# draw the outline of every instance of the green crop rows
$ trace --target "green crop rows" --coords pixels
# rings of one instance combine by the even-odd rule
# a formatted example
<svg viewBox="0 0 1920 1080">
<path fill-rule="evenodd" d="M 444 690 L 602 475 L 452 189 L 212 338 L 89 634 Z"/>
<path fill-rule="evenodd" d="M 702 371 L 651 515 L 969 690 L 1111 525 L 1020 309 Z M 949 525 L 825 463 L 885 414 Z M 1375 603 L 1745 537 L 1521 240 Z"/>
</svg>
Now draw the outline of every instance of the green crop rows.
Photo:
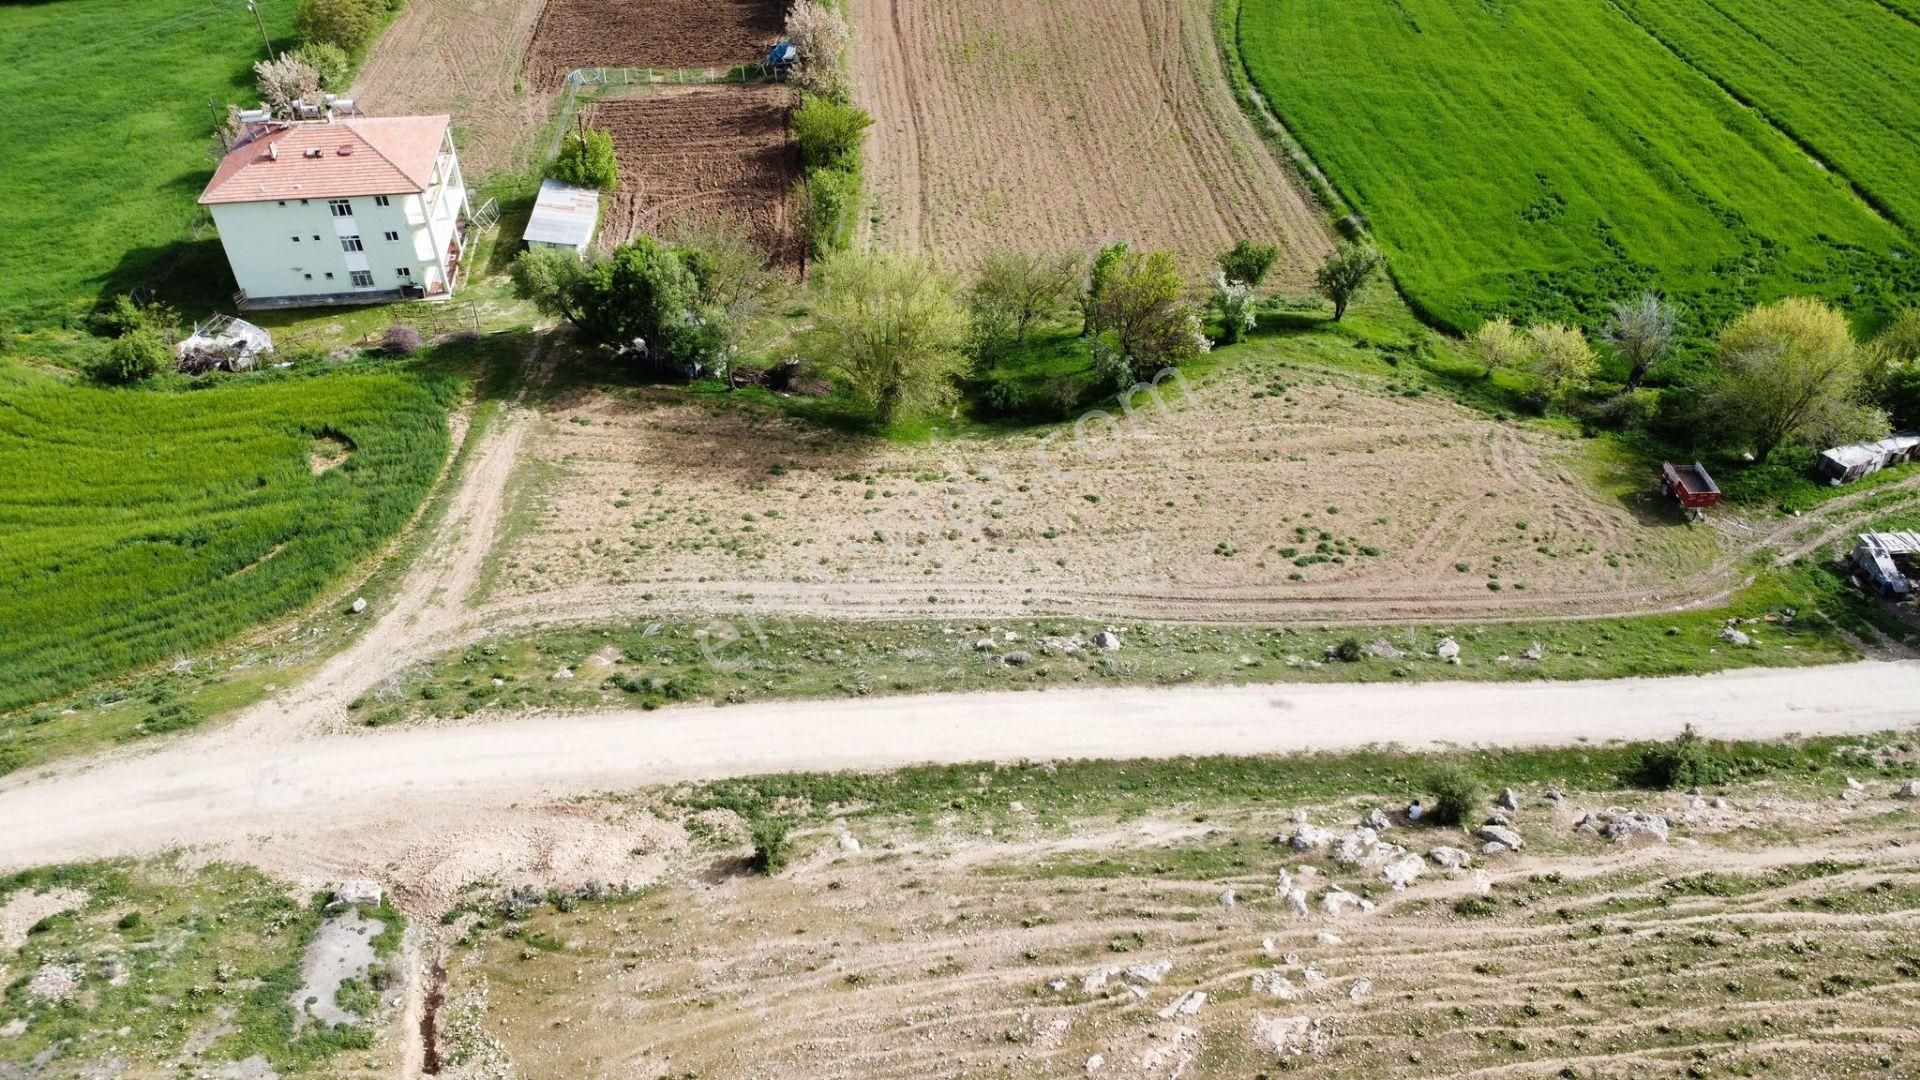
<svg viewBox="0 0 1920 1080">
<path fill-rule="evenodd" d="M 397 374 L 264 378 L 186 393 L 94 389 L 0 367 L 0 564 L 0 710 L 38 701 L 142 664 L 200 648 L 313 599 L 328 582 L 396 533 L 423 499 L 445 457 L 449 441 L 440 383 Z M 312 453 L 352 448 L 340 465 L 314 476 Z"/>
<path fill-rule="evenodd" d="M 1751 104 L 1862 189 L 1866 197 L 1911 233 L 1920 233 L 1920 26 L 1873 0 L 1729 0 L 1689 3 L 1619 0 L 1624 10 L 1685 60 Z"/>
<path fill-rule="evenodd" d="M 1608 300 L 1654 286 L 1690 308 L 1697 334 L 1753 302 L 1792 293 L 1831 297 L 1866 315 L 1888 309 L 1895 296 L 1920 294 L 1920 267 L 1908 237 L 1793 141 L 1605 0 L 1246 0 L 1238 21 L 1242 56 L 1255 84 L 1345 195 L 1366 213 L 1404 291 L 1431 319 L 1467 329 L 1489 314 L 1593 321 Z M 1876 66 L 1837 41 L 1822 70 L 1880 80 Z M 1913 117 L 1910 95 L 1884 103 L 1876 115 Z M 1887 42 L 1857 45 L 1888 66 L 1897 61 Z"/>
</svg>

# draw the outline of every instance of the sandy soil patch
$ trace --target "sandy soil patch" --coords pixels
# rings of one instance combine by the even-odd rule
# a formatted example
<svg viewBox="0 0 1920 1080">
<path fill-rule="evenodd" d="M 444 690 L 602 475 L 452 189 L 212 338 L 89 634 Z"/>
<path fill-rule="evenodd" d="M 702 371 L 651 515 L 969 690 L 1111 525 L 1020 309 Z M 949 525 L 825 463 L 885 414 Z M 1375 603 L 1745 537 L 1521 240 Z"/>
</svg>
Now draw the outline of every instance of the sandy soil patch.
<svg viewBox="0 0 1920 1080">
<path fill-rule="evenodd" d="M 19 950 L 26 942 L 32 928 L 46 918 L 78 907 L 86 903 L 89 894 L 81 890 L 58 888 L 44 891 L 20 890 L 9 897 L 4 905 L 0 905 L 0 950 L 9 953 Z"/>
<path fill-rule="evenodd" d="M 797 276 L 805 259 L 806 243 L 794 190 L 801 173 L 800 157 L 787 132 L 792 93 L 781 87 L 712 86 L 658 91 L 644 98 L 596 103 L 583 113 L 585 122 L 611 131 L 620 163 L 621 186 L 601 228 L 601 244 L 610 248 L 641 234 L 661 235 L 677 222 L 716 217 L 740 222 L 774 265 Z"/>
<path fill-rule="evenodd" d="M 542 88 L 557 89 L 568 71 L 583 67 L 638 67 L 683 68 L 725 67 L 760 60 L 783 33 L 786 4 L 779 0 L 546 0 L 524 59 L 528 76 Z"/>
<path fill-rule="evenodd" d="M 555 104 L 551 90 L 532 87 L 522 78 L 521 60 L 542 7 L 541 0 L 410 0 L 399 19 L 375 44 L 352 89 L 360 110 L 375 115 L 451 113 L 469 183 L 493 171 L 529 166 L 547 147 L 536 138 Z"/>
<path fill-rule="evenodd" d="M 1047 434 L 952 440 L 917 449 L 860 440 L 746 409 L 715 409 L 671 393 L 591 395 L 559 405 L 528 446 L 555 476 L 521 534 L 505 544 L 495 597 L 506 603 L 563 591 L 624 590 L 699 607 L 754 603 L 788 609 L 869 602 L 874 613 L 1053 612 L 1191 618 L 1334 613 L 1394 615 L 1589 610 L 1596 599 L 1654 605 L 1663 588 L 1713 557 L 1713 533 L 1641 520 L 1652 508 L 1599 495 L 1573 468 L 1584 444 L 1493 422 L 1436 395 L 1395 396 L 1370 377 L 1261 368 L 1258 364 L 1164 393 L 1165 411 L 1143 398 L 1133 416 Z"/>
<path fill-rule="evenodd" d="M 1328 1076 L 1529 1075 L 1672 1075 L 1698 1061 L 1718 1073 L 1816 1076 L 1911 1059 L 1916 1045 L 1904 1002 L 1920 885 L 1911 822 L 1837 815 L 1828 806 L 1739 800 L 1730 811 L 1690 811 L 1683 796 L 1655 798 L 1679 828 L 1674 846 L 1632 847 L 1574 833 L 1578 794 L 1561 810 L 1531 799 L 1515 817 L 1542 851 L 1426 870 L 1405 892 L 1384 888 L 1378 870 L 1355 870 L 1265 842 L 1290 828 L 1284 812 L 1077 826 L 1063 839 L 1015 822 L 988 836 L 951 822 L 935 823 L 932 835 L 897 835 L 855 821 L 859 851 L 816 833 L 801 865 L 774 881 L 737 875 L 723 856 L 681 870 L 639 899 L 529 917 L 512 940 L 485 934 L 452 965 L 456 995 L 481 982 L 491 986 L 485 1027 L 527 1075 L 654 1075 L 662 1072 L 767 1076 L 1083 1075 L 1223 1077 L 1292 1069 Z M 1370 891 L 1377 908 L 1328 916 L 1318 898 L 1333 887 Z M 1737 829 L 1787 829 L 1793 840 L 1755 852 Z M 1434 832 L 1395 828 L 1385 838 L 1424 854 Z M 1309 916 L 1298 916 L 1280 891 L 1281 878 L 1315 898 Z M 1315 817 L 1343 833 L 1354 818 Z"/>
<path fill-rule="evenodd" d="M 854 0 L 856 98 L 875 115 L 867 171 L 875 238 L 967 261 L 997 244 L 1075 249 L 1118 239 L 1179 252 L 1195 276 L 1209 271 L 1214 254 L 1246 236 L 1284 245 L 1274 284 L 1298 289 L 1332 242 L 1322 215 L 1239 110 L 1222 73 L 1207 0 L 997 0 L 904 4 L 887 0 Z"/>
</svg>

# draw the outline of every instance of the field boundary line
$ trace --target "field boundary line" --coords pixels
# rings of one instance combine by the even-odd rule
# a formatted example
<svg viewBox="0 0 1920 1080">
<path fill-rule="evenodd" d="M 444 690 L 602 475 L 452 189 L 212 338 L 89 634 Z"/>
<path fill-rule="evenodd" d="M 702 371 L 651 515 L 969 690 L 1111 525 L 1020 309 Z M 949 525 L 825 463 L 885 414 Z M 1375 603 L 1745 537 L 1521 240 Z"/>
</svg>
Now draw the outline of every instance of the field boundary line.
<svg viewBox="0 0 1920 1080">
<path fill-rule="evenodd" d="M 1920 223 L 1909 223 L 1874 192 L 1829 158 L 1785 121 L 1725 80 L 1709 71 L 1689 53 L 1667 39 L 1639 17 L 1620 0 L 1606 0 L 1609 6 L 1692 72 L 1707 80 L 1738 105 L 1760 119 L 1828 173 L 1843 180 L 1855 196 L 1879 217 L 1910 240 L 1920 240 Z M 1876 6 L 1887 7 L 1875 0 Z"/>
<path fill-rule="evenodd" d="M 1243 112 L 1283 161 L 1300 175 L 1326 211 L 1339 216 L 1359 216 L 1356 206 L 1318 165 L 1304 145 L 1286 124 L 1253 80 L 1240 48 L 1239 23 L 1244 0 L 1215 0 L 1213 5 L 1216 46 L 1234 98 Z"/>
</svg>

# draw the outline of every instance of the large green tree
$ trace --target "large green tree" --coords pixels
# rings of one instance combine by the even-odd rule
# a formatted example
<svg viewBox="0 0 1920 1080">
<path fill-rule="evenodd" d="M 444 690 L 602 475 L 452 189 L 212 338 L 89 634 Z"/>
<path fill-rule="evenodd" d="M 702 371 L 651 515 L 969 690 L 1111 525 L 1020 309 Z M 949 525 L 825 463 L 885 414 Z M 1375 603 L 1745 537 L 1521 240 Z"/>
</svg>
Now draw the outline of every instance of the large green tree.
<svg viewBox="0 0 1920 1080">
<path fill-rule="evenodd" d="M 1111 263 L 1093 301 L 1094 323 L 1100 332 L 1110 334 L 1136 380 L 1150 380 L 1157 373 L 1207 353 L 1210 345 L 1202 330 L 1199 318 L 1186 295 L 1186 286 L 1174 256 L 1168 252 L 1125 252 Z"/>
<path fill-rule="evenodd" d="M 812 324 L 802 343 L 812 364 L 844 380 L 881 426 L 938 409 L 953 401 L 955 381 L 964 370 L 968 321 L 952 278 L 927 258 L 890 253 L 849 253 L 832 258 L 815 269 L 813 285 L 817 295 Z"/>
<path fill-rule="evenodd" d="M 1783 442 L 1797 438 L 1815 442 L 1838 442 L 1885 432 L 1886 414 L 1860 404 L 1867 364 L 1843 313 L 1816 300 L 1791 298 L 1746 312 L 1724 328 L 1717 345 L 1708 399 L 1712 412 L 1729 436 L 1750 446 L 1756 461 L 1764 462 Z"/>
</svg>

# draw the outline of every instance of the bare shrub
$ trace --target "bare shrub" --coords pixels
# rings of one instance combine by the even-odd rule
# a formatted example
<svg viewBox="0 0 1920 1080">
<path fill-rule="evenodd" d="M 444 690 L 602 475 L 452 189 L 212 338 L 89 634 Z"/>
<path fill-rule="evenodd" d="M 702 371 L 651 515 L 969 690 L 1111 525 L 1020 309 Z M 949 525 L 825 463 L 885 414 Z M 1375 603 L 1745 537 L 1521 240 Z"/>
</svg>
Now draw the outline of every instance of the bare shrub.
<svg viewBox="0 0 1920 1080">
<path fill-rule="evenodd" d="M 407 356 L 418 350 L 423 345 L 423 337 L 419 330 L 409 325 L 396 323 L 390 326 L 383 334 L 381 347 L 383 352 L 391 356 Z"/>
</svg>

